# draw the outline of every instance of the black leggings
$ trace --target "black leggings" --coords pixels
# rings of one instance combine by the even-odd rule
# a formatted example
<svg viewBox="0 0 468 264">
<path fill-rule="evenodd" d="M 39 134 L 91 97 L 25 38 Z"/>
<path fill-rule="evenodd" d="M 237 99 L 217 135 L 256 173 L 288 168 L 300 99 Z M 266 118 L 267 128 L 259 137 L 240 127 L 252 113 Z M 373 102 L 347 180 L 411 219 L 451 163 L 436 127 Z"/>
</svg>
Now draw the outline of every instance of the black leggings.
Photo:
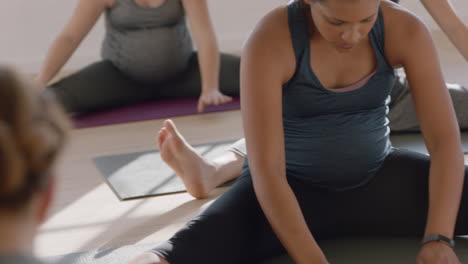
<svg viewBox="0 0 468 264">
<path fill-rule="evenodd" d="M 201 80 L 197 54 L 193 52 L 186 69 L 175 77 L 163 83 L 157 84 L 144 84 L 130 78 L 120 71 L 109 61 L 103 61 L 92 64 L 76 73 L 53 84 L 47 88 L 53 90 L 68 112 L 73 113 L 82 113 L 137 103 L 145 101 L 165 98 L 184 97 L 198 97 L 201 92 Z M 226 54 L 221 54 L 220 63 L 221 66 L 219 78 L 220 82 L 219 87 L 222 93 L 231 96 L 239 95 L 239 79 L 240 57 Z"/>
<path fill-rule="evenodd" d="M 363 187 L 343 192 L 328 192 L 319 190 L 293 179 L 287 179 L 297 198 L 309 228 L 320 245 L 320 240 L 345 236 L 423 236 L 428 205 L 428 180 L 430 161 L 428 156 L 411 151 L 394 149 L 388 156 L 383 165 L 373 179 Z M 220 197 L 206 210 L 192 220 L 169 240 L 153 250 L 157 254 L 168 260 L 170 264 L 197 263 L 255 263 L 282 254 L 285 250 L 273 232 L 257 201 L 248 169 L 244 169 L 241 176 L 229 190 Z M 456 235 L 468 234 L 468 185 L 465 181 L 461 206 L 455 231 Z M 465 179 L 468 172 L 468 167 L 465 166 Z"/>
</svg>

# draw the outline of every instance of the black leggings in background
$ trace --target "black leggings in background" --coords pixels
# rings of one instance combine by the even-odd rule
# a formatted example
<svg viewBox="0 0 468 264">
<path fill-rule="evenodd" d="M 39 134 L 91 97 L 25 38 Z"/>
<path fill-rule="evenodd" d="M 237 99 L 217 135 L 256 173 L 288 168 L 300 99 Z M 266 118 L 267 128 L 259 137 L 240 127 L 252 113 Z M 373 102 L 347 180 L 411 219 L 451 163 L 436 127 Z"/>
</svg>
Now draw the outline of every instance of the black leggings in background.
<svg viewBox="0 0 468 264">
<path fill-rule="evenodd" d="M 48 89 L 52 90 L 65 107 L 68 112 L 73 113 L 82 113 L 126 105 L 163 98 L 186 97 L 198 97 L 201 92 L 201 79 L 197 54 L 194 52 L 190 59 L 186 70 L 164 83 L 151 85 L 138 82 L 128 77 L 114 66 L 110 61 L 103 61 L 92 64 L 81 70 L 51 85 Z M 221 54 L 220 61 L 220 66 L 219 87 L 222 93 L 226 95 L 233 96 L 239 95 L 239 79 L 240 57 L 226 54 Z"/>
<path fill-rule="evenodd" d="M 365 186 L 352 190 L 341 192 L 330 192 L 319 190 L 293 179 L 287 179 L 298 200 L 309 228 L 320 245 L 320 240 L 345 236 L 423 236 L 428 205 L 428 181 L 430 161 L 429 156 L 406 150 L 392 150 L 374 178 Z M 286 252 L 273 232 L 256 199 L 249 170 L 244 169 L 242 175 L 229 190 L 220 197 L 206 210 L 192 220 L 168 241 L 155 248 L 153 252 L 167 259 L 170 264 L 199 263 L 215 264 L 255 263 Z M 456 228 L 456 235 L 468 235 L 468 184 L 466 181 Z M 465 166 L 465 179 L 468 172 Z"/>
</svg>

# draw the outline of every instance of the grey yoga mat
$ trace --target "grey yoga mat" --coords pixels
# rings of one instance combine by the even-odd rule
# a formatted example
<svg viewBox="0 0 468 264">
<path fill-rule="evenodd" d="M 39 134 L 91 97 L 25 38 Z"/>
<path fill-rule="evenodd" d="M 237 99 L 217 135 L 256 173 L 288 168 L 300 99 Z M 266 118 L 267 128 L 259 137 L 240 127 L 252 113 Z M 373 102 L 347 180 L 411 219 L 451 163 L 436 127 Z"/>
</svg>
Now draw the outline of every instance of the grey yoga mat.
<svg viewBox="0 0 468 264">
<path fill-rule="evenodd" d="M 418 251 L 420 238 L 412 237 L 405 238 L 387 237 L 375 237 L 371 238 L 348 238 L 320 241 L 319 243 L 330 263 L 337 264 L 408 264 L 415 263 L 416 255 Z M 47 264 L 106 264 L 110 263 L 115 264 L 126 264 L 130 259 L 139 254 L 149 250 L 156 245 L 130 245 L 116 248 L 97 250 L 44 258 L 43 260 Z M 455 240 L 457 244 L 455 250 L 461 262 L 464 263 L 468 261 L 468 237 L 460 237 Z M 286 254 L 258 263 L 261 264 L 293 264 L 294 262 Z M 193 263 L 199 263 L 197 260 Z"/>
<path fill-rule="evenodd" d="M 158 151 L 148 151 L 146 152 L 138 152 L 99 157 L 93 158 L 94 163 L 116 195 L 121 200 L 125 200 L 150 196 L 174 193 L 186 191 L 183 183 L 170 167 L 163 162 Z M 215 157 L 228 149 L 228 148 L 234 141 L 203 144 L 194 146 L 196 151 L 209 159 Z"/>
<path fill-rule="evenodd" d="M 97 157 L 93 159 L 94 163 L 118 197 L 122 200 L 180 192 L 185 191 L 183 183 L 165 163 L 161 159 L 158 151 L 148 151 L 146 152 L 140 152 Z M 427 154 L 427 151 L 421 135 L 417 133 L 411 134 L 392 134 L 391 139 L 392 143 L 395 147 L 408 149 Z M 226 150 L 234 141 L 212 143 L 198 145 L 194 147 L 198 152 L 208 159 L 212 158 Z M 468 131 L 462 134 L 464 152 L 468 152 Z"/>
</svg>

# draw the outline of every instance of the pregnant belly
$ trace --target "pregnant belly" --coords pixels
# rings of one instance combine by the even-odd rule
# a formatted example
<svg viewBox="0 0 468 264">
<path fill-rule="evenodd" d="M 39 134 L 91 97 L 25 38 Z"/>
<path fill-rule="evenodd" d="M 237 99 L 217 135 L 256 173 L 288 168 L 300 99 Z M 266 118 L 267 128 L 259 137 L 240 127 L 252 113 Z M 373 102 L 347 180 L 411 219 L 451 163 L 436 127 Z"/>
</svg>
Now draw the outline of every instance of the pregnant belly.
<svg viewBox="0 0 468 264">
<path fill-rule="evenodd" d="M 372 176 L 378 169 L 385 158 L 390 148 L 390 144 L 387 133 L 379 133 L 374 135 L 362 135 L 322 137 L 315 137 L 300 138 L 294 137 L 285 139 L 285 145 L 286 165 L 289 176 L 295 177 L 319 185 L 337 189 L 355 186 Z"/>
<path fill-rule="evenodd" d="M 185 36 L 176 30 L 168 28 L 148 31 L 144 30 L 125 32 L 125 36 L 117 36 L 122 39 L 115 42 L 114 46 L 106 49 L 110 51 L 106 58 L 106 53 L 103 57 L 112 61 L 120 70 L 130 77 L 138 81 L 148 83 L 158 83 L 174 77 L 184 71 L 193 52 L 190 38 Z"/>
</svg>

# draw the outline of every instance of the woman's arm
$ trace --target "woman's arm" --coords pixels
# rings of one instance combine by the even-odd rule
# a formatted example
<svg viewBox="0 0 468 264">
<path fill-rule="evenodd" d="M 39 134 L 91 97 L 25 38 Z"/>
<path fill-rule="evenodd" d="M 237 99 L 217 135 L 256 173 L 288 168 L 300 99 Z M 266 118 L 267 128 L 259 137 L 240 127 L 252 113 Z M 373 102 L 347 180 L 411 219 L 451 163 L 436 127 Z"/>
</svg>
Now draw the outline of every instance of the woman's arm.
<svg viewBox="0 0 468 264">
<path fill-rule="evenodd" d="M 457 48 L 468 62 L 468 28 L 457 15 L 451 5 L 449 0 L 421 0 L 422 3 L 451 41 Z"/>
<path fill-rule="evenodd" d="M 201 113 L 206 105 L 214 104 L 216 105 L 230 101 L 232 99 L 221 94 L 219 90 L 220 55 L 220 53 L 212 24 L 210 19 L 209 12 L 206 0 L 184 0 L 183 3 L 187 15 L 194 40 L 197 47 L 202 83 L 202 94 L 199 101 L 198 109 Z"/>
<path fill-rule="evenodd" d="M 295 60 L 287 24 L 287 16 L 284 8 L 273 11 L 255 29 L 244 48 L 241 61 L 241 88 L 242 116 L 248 152 L 249 165 L 257 198 L 272 228 L 295 262 L 301 264 L 316 264 L 327 263 L 323 253 L 315 241 L 307 225 L 294 193 L 288 184 L 286 176 L 283 127 L 282 120 L 282 85 L 293 75 L 295 68 Z"/>
<path fill-rule="evenodd" d="M 36 81 L 41 88 L 45 88 L 49 81 L 54 78 L 54 77 L 68 60 L 84 38 L 95 24 L 97 20 L 106 8 L 108 8 L 113 4 L 115 0 L 79 0 L 78 4 L 71 19 L 59 35 L 54 41 L 47 55 Z"/>
<path fill-rule="evenodd" d="M 435 48 L 429 33 L 421 21 L 408 13 L 399 12 L 402 14 L 395 21 L 399 21 L 386 43 L 387 49 L 391 53 L 390 57 L 396 57 L 397 64 L 401 64 L 405 69 L 413 97 L 415 107 L 422 132 L 431 157 L 431 163 L 429 179 L 429 207 L 425 235 L 432 234 L 441 234 L 452 238 L 460 202 L 464 176 L 464 159 L 462 151 L 458 126 L 451 100 L 441 72 Z M 456 256 L 450 248 L 440 243 L 431 243 L 424 246 L 419 257 L 419 263 L 425 263 L 424 258 L 431 259 L 429 263 L 456 263 Z M 449 254 L 454 262 L 439 262 L 438 257 Z"/>
</svg>

